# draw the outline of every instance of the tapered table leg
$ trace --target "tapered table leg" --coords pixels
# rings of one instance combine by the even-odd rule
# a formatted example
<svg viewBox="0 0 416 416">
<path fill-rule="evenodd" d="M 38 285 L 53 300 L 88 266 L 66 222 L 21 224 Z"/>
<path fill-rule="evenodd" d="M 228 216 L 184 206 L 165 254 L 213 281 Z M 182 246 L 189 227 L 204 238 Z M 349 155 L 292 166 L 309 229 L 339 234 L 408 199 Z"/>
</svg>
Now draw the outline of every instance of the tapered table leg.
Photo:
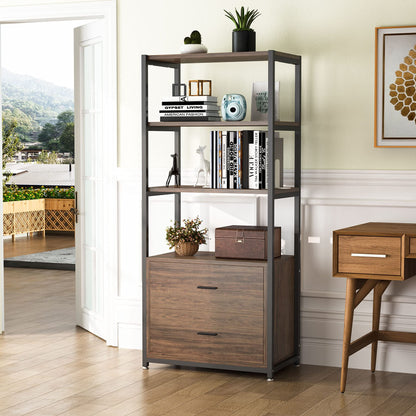
<svg viewBox="0 0 416 416">
<path fill-rule="evenodd" d="M 381 299 L 384 292 L 389 285 L 390 281 L 378 281 L 378 282 L 374 289 L 373 304 L 373 315 L 372 328 L 373 332 L 376 332 L 378 337 L 380 317 L 381 305 Z M 372 343 L 371 362 L 371 371 L 375 373 L 377 354 L 378 338 Z"/>
<path fill-rule="evenodd" d="M 347 375 L 348 368 L 349 350 L 351 340 L 351 336 L 353 319 L 354 305 L 354 301 L 356 290 L 356 279 L 351 278 L 347 278 L 346 289 L 345 311 L 344 322 L 343 346 L 342 361 L 340 391 L 343 393 L 345 390 Z"/>
</svg>

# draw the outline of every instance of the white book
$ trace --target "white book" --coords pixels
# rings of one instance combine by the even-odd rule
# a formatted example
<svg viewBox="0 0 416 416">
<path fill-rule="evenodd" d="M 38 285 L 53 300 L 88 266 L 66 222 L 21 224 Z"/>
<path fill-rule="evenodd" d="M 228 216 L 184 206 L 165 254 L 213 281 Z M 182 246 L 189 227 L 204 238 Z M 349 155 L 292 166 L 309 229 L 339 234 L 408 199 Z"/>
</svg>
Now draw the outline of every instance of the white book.
<svg viewBox="0 0 416 416">
<path fill-rule="evenodd" d="M 252 160 L 253 165 L 252 174 L 251 178 L 249 174 L 249 189 L 259 189 L 259 158 L 260 136 L 260 131 L 254 131 L 253 134 L 254 138 L 253 139 L 253 145 L 249 145 L 249 166 L 250 166 L 250 160 Z M 251 153 L 250 151 L 251 146 Z M 250 167 L 249 171 L 250 174 Z"/>
<path fill-rule="evenodd" d="M 213 104 L 172 104 L 168 105 L 162 105 L 161 111 L 188 111 L 192 110 L 207 111 L 219 111 L 220 109 L 219 105 Z"/>
<path fill-rule="evenodd" d="M 190 102 L 200 102 L 204 101 L 209 102 L 214 102 L 216 103 L 218 101 L 218 97 L 214 96 L 209 96 L 203 95 L 205 96 L 172 96 L 163 98 L 162 101 L 163 105 L 166 101 L 167 103 Z"/>
</svg>

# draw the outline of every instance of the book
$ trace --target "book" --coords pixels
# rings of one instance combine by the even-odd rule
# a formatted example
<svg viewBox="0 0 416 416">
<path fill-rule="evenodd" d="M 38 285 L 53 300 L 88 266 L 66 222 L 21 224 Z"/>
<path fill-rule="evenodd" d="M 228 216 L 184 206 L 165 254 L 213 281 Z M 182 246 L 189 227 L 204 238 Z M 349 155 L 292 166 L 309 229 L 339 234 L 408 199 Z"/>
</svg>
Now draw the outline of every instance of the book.
<svg viewBox="0 0 416 416">
<path fill-rule="evenodd" d="M 252 170 L 253 174 L 251 178 L 251 183 L 249 183 L 249 189 L 259 189 L 259 170 L 260 136 L 260 132 L 256 130 L 253 133 L 253 144 L 249 150 L 249 159 L 253 165 Z M 250 171 L 250 166 L 249 169 Z"/>
<path fill-rule="evenodd" d="M 216 131 L 217 144 L 216 148 L 217 158 L 217 169 L 216 173 L 217 177 L 216 180 L 218 189 L 221 189 L 222 181 L 222 136 L 220 131 Z"/>
<path fill-rule="evenodd" d="M 264 131 L 260 131 L 259 134 L 259 152 L 258 156 L 259 172 L 259 188 L 257 189 L 266 189 L 266 136 Z"/>
<path fill-rule="evenodd" d="M 239 133 L 241 144 L 241 169 L 242 173 L 241 178 L 241 187 L 244 189 L 249 189 L 249 177 L 252 172 L 249 168 L 250 161 L 249 163 L 250 152 L 249 145 L 253 145 L 253 131 L 249 130 L 242 130 L 244 131 L 239 131 Z M 254 167 L 254 162 L 253 165 Z"/>
<path fill-rule="evenodd" d="M 213 104 L 195 104 L 188 103 L 184 104 L 178 104 L 162 105 L 161 111 L 159 112 L 170 111 L 188 111 L 192 110 L 207 111 L 219 111 L 220 109 L 221 108 L 217 105 Z"/>
<path fill-rule="evenodd" d="M 228 167 L 228 181 L 230 189 L 236 189 L 238 169 L 237 168 L 237 131 L 228 131 L 228 154 L 229 158 Z"/>
<path fill-rule="evenodd" d="M 182 111 L 184 112 L 175 111 L 161 110 L 158 112 L 162 115 L 160 116 L 181 117 L 187 117 L 191 118 L 192 117 L 207 116 L 220 117 L 218 111 L 206 111 L 202 110 Z"/>
<path fill-rule="evenodd" d="M 211 178 L 211 188 L 215 189 L 216 187 L 216 140 L 215 131 L 211 131 L 210 134 L 210 163 L 211 170 L 210 168 Z"/>
<path fill-rule="evenodd" d="M 194 121 L 198 122 L 209 121 L 219 121 L 222 119 L 218 116 L 219 117 L 209 116 L 203 116 L 183 117 L 163 116 L 161 116 L 160 119 L 161 122 L 181 122 Z"/>
<path fill-rule="evenodd" d="M 242 145 L 240 132 L 236 132 L 236 157 L 237 155 L 236 164 L 236 179 L 237 179 L 235 188 L 238 189 L 242 189 L 242 177 L 243 173 L 242 166 Z"/>
<path fill-rule="evenodd" d="M 216 96 L 170 96 L 172 97 L 167 97 L 162 99 L 162 105 L 180 104 L 184 104 L 191 103 L 189 104 L 203 103 L 207 104 L 211 103 L 217 103 L 218 99 Z"/>
<path fill-rule="evenodd" d="M 221 188 L 226 189 L 228 188 L 228 184 L 227 175 L 228 171 L 227 160 L 228 151 L 227 144 L 227 135 L 228 137 L 227 131 L 223 131 L 221 132 L 222 138 L 222 182 Z M 229 163 L 229 158 L 228 161 Z"/>
</svg>

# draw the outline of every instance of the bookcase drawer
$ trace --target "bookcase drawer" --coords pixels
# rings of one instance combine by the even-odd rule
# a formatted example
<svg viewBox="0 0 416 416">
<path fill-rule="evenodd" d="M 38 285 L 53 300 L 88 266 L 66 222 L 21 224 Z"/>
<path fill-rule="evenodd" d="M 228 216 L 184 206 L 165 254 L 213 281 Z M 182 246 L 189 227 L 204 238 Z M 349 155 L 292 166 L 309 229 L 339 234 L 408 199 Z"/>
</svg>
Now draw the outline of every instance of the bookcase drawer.
<svg viewBox="0 0 416 416">
<path fill-rule="evenodd" d="M 151 308 L 162 309 L 180 309 L 200 313 L 201 310 L 222 312 L 223 314 L 230 313 L 243 313 L 258 315 L 263 315 L 263 300 L 264 294 L 263 267 L 247 267 L 223 265 L 219 266 L 206 264 L 202 267 L 198 264 L 183 262 L 150 262 L 148 269 L 148 295 Z"/>
<path fill-rule="evenodd" d="M 221 313 L 201 311 L 190 313 L 186 311 L 174 311 L 166 309 L 150 310 L 148 340 L 147 348 L 149 357 L 180 360 L 184 361 L 213 363 L 219 360 L 230 365 L 265 365 L 265 355 L 264 324 L 262 316 L 253 316 L 238 314 L 229 314 L 225 315 Z"/>
<path fill-rule="evenodd" d="M 338 238 L 338 273 L 347 273 L 371 275 L 386 275 L 401 276 L 401 237 L 384 237 L 354 236 L 340 235 Z"/>
</svg>

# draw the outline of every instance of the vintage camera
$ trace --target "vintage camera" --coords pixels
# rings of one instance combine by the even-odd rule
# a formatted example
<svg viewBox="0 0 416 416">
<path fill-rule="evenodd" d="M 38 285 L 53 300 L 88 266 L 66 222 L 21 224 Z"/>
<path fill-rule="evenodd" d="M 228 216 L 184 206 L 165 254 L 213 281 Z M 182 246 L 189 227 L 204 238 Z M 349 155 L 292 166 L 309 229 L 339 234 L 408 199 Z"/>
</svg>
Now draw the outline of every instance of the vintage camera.
<svg viewBox="0 0 416 416">
<path fill-rule="evenodd" d="M 243 95 L 237 94 L 227 94 L 223 96 L 221 108 L 222 114 L 222 118 L 226 121 L 240 121 L 244 119 L 246 115 L 247 106 L 246 101 Z"/>
</svg>

